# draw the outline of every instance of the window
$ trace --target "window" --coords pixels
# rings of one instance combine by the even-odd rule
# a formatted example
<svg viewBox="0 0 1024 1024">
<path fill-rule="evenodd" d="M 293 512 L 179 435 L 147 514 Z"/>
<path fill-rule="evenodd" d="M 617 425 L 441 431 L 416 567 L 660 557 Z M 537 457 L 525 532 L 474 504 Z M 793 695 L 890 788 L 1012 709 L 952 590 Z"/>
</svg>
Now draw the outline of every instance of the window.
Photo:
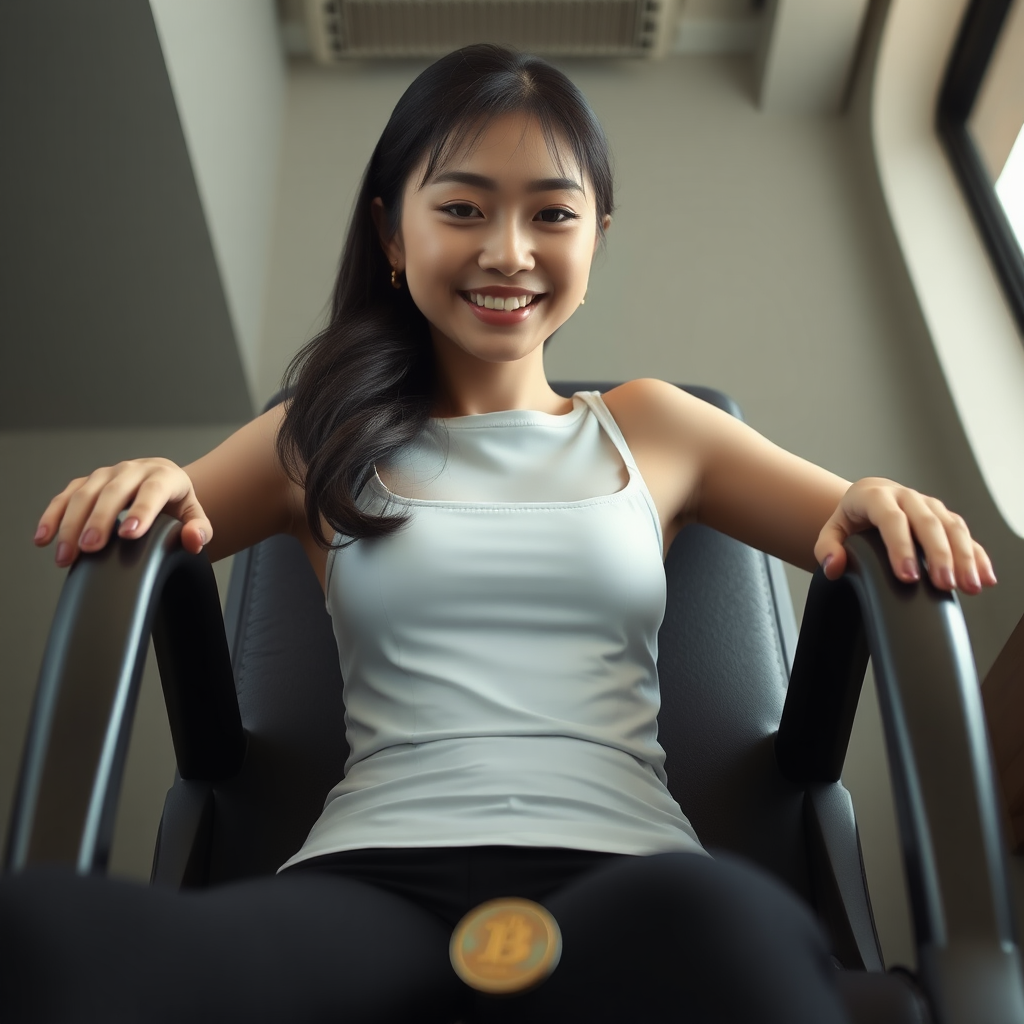
<svg viewBox="0 0 1024 1024">
<path fill-rule="evenodd" d="M 1024 112 L 1024 0 L 973 0 L 966 14 L 941 93 L 938 114 L 938 128 L 970 204 L 1022 333 L 1024 329 Z"/>
</svg>

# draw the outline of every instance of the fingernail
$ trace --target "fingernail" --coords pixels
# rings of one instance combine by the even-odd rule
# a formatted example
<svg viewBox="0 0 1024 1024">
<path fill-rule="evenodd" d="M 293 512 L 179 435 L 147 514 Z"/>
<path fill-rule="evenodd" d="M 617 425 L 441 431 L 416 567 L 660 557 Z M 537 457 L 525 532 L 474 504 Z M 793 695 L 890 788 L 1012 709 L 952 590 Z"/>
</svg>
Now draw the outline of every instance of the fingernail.
<svg viewBox="0 0 1024 1024">
<path fill-rule="evenodd" d="M 71 545 L 67 542 L 60 542 L 57 547 L 55 560 L 58 565 L 64 565 L 71 561 Z"/>
<path fill-rule="evenodd" d="M 994 570 L 990 569 L 987 572 L 987 576 L 991 584 L 995 585 L 998 581 L 994 572 Z"/>
<path fill-rule="evenodd" d="M 48 530 L 46 524 L 40 524 L 37 529 L 34 536 L 34 541 L 38 542 L 46 537 Z"/>
<path fill-rule="evenodd" d="M 84 548 L 93 546 L 99 541 L 100 537 L 99 531 L 95 528 L 88 528 L 82 535 L 79 542 L 80 547 Z"/>
<path fill-rule="evenodd" d="M 955 579 L 953 571 L 949 566 L 943 566 L 939 571 L 939 576 L 941 584 L 944 588 L 951 589 L 955 587 Z"/>
<path fill-rule="evenodd" d="M 967 574 L 967 579 L 968 587 L 971 592 L 979 592 L 982 588 L 980 577 L 976 569 L 972 568 Z"/>
<path fill-rule="evenodd" d="M 916 581 L 920 578 L 920 572 L 917 560 L 913 558 L 907 558 L 903 564 L 903 573 L 906 578 Z"/>
<path fill-rule="evenodd" d="M 119 532 L 123 534 L 133 533 L 138 529 L 140 521 L 137 517 L 131 517 L 124 521 Z"/>
<path fill-rule="evenodd" d="M 202 544 L 204 547 L 207 543 L 207 535 L 205 530 L 201 529 L 199 531 L 199 536 Z"/>
<path fill-rule="evenodd" d="M 822 563 L 822 567 L 823 571 L 827 573 L 827 571 L 834 558 L 834 555 L 830 553 L 825 558 Z"/>
</svg>

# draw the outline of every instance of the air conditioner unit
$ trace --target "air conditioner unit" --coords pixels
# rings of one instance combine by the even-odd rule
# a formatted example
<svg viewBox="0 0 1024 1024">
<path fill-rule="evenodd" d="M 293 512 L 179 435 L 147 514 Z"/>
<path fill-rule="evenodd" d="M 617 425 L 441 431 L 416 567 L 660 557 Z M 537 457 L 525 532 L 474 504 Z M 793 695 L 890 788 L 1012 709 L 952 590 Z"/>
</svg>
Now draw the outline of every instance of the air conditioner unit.
<svg viewBox="0 0 1024 1024">
<path fill-rule="evenodd" d="M 493 42 L 544 55 L 657 57 L 666 54 L 674 41 L 678 0 L 304 0 L 312 55 L 318 62 L 332 64 L 350 57 L 436 57 L 467 44 Z"/>
</svg>

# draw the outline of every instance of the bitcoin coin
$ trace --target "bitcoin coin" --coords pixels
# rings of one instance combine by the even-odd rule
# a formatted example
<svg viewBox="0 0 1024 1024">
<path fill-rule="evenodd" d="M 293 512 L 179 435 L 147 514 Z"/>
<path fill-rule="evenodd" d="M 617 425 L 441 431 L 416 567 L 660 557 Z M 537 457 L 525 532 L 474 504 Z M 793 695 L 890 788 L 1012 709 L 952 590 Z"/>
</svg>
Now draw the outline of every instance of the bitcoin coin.
<svg viewBox="0 0 1024 1024">
<path fill-rule="evenodd" d="M 549 912 L 537 903 L 522 898 L 501 898 L 484 903 L 467 913 L 454 930 L 450 944 L 450 958 L 455 971 L 466 984 L 480 991 L 490 993 L 511 994 L 532 988 L 550 975 L 557 965 L 561 952 L 561 935 L 557 923 Z"/>
</svg>

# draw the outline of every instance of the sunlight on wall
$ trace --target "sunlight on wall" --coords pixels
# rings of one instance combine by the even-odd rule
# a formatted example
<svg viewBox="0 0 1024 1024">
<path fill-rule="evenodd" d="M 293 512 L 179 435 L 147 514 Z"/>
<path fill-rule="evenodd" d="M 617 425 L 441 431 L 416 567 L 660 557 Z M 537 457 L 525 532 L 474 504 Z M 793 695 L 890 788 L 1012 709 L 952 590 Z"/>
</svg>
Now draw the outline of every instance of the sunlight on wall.
<svg viewBox="0 0 1024 1024">
<path fill-rule="evenodd" d="M 1016 140 L 1005 165 L 996 183 L 995 189 L 1020 246 L 1024 251 L 1024 129 L 1022 129 Z"/>
</svg>

